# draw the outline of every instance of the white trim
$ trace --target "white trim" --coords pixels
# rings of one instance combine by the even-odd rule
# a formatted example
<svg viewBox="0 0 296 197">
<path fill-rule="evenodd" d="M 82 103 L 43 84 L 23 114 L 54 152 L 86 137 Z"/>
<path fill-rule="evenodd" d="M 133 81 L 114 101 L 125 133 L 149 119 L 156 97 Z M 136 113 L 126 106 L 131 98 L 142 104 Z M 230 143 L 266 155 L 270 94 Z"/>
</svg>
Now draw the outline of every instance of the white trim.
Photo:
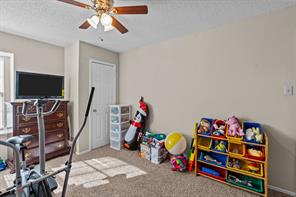
<svg viewBox="0 0 296 197">
<path fill-rule="evenodd" d="M 91 151 L 89 148 L 88 150 L 87 150 L 80 152 L 76 152 L 77 155 L 82 155 L 87 153 Z"/>
<path fill-rule="evenodd" d="M 4 52 L 0 51 L 0 56 L 7 57 L 10 59 L 10 90 L 11 94 L 10 99 L 11 101 L 15 100 L 15 71 L 14 58 L 14 54 L 12 53 Z"/>
<path fill-rule="evenodd" d="M 290 191 L 285 189 L 270 185 L 268 185 L 268 188 L 279 192 L 293 196 L 295 196 L 296 197 L 296 192 Z"/>
<path fill-rule="evenodd" d="M 92 63 L 96 63 L 105 65 L 113 67 L 115 69 L 114 84 L 115 88 L 114 89 L 114 96 L 113 100 L 114 104 L 116 103 L 117 99 L 117 77 L 118 79 L 117 70 L 117 65 L 112 63 L 102 61 L 94 59 L 90 58 L 92 59 L 89 59 L 89 90 L 91 90 L 92 80 Z M 88 121 L 89 127 L 89 151 L 93 150 L 92 149 L 92 120 L 92 115 L 90 115 L 89 122 Z M 92 105 L 90 110 L 92 111 Z M 107 122 L 109 122 L 108 120 Z M 107 129 L 108 131 L 108 128 Z"/>
</svg>

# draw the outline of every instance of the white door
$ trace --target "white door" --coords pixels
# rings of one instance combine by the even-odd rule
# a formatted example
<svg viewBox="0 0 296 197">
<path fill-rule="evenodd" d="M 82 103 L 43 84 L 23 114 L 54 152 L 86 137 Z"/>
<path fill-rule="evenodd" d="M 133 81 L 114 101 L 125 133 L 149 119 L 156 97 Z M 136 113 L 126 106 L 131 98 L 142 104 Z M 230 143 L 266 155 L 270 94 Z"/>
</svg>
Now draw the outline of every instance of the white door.
<svg viewBox="0 0 296 197">
<path fill-rule="evenodd" d="M 111 65 L 97 62 L 92 60 L 91 65 L 91 86 L 95 87 L 95 91 L 92 105 L 91 130 L 91 147 L 92 149 L 106 145 L 109 143 L 109 105 L 115 104 L 116 100 L 116 70 L 115 65 Z"/>
</svg>

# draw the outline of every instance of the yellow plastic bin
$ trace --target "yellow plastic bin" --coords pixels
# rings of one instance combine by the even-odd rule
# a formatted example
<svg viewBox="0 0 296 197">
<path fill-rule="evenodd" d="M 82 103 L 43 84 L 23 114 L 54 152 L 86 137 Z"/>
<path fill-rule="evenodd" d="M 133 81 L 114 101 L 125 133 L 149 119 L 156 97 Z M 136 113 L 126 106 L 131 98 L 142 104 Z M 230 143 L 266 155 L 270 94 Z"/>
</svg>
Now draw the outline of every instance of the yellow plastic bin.
<svg viewBox="0 0 296 197">
<path fill-rule="evenodd" d="M 198 145 L 198 149 L 199 148 L 203 150 L 210 150 L 212 142 L 212 139 L 211 138 L 203 137 L 199 137 Z"/>
<path fill-rule="evenodd" d="M 235 158 L 233 158 L 229 156 L 227 159 L 227 169 L 229 169 L 242 174 L 247 175 L 252 175 L 260 177 L 263 177 L 264 175 L 263 168 L 263 164 L 261 163 L 253 162 L 239 159 Z M 236 168 L 232 166 L 231 166 L 230 162 L 231 164 L 230 160 L 233 161 L 233 159 L 238 160 L 240 165 L 240 168 Z M 251 170 L 252 168 L 248 167 L 253 164 L 255 164 L 258 169 L 258 171 L 256 172 Z"/>
<path fill-rule="evenodd" d="M 240 143 L 229 142 L 228 145 L 228 152 L 230 156 L 239 157 L 244 157 L 246 152 L 246 148 L 244 144 Z"/>
</svg>

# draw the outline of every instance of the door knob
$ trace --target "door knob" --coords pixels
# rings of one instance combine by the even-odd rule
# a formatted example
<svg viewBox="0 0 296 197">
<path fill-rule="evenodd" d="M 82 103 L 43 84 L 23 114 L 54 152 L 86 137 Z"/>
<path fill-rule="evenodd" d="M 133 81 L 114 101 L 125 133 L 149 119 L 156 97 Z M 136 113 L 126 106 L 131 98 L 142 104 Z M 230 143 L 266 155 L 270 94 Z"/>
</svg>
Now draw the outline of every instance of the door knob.
<svg viewBox="0 0 296 197">
<path fill-rule="evenodd" d="M 97 110 L 95 109 L 93 109 L 93 112 L 97 112 Z"/>
</svg>

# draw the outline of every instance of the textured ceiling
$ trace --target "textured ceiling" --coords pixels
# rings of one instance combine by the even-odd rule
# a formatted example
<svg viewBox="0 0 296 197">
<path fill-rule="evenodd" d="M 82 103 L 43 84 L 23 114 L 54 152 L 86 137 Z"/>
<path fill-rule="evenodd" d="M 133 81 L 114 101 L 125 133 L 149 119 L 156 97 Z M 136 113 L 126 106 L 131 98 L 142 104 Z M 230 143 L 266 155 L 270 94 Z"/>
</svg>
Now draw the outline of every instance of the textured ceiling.
<svg viewBox="0 0 296 197">
<path fill-rule="evenodd" d="M 75 40 L 81 40 L 105 48 L 115 51 L 120 52 L 133 48 L 157 42 L 181 35 L 203 30 L 220 25 L 274 10 L 285 7 L 296 5 L 296 0 L 114 0 L 116 5 L 140 5 L 144 4 L 148 5 L 149 15 L 122 15 L 117 17 L 130 31 L 126 34 L 122 35 L 116 29 L 106 33 L 101 29 L 96 30 L 91 28 L 87 30 L 80 30 L 78 27 L 87 17 L 93 15 L 92 11 L 69 5 L 53 0 L 0 0 L 0 31 L 7 32 L 39 40 L 62 46 L 66 46 Z M 79 0 L 88 4 L 91 0 Z M 105 40 L 101 42 L 99 37 L 101 37 Z"/>
</svg>

